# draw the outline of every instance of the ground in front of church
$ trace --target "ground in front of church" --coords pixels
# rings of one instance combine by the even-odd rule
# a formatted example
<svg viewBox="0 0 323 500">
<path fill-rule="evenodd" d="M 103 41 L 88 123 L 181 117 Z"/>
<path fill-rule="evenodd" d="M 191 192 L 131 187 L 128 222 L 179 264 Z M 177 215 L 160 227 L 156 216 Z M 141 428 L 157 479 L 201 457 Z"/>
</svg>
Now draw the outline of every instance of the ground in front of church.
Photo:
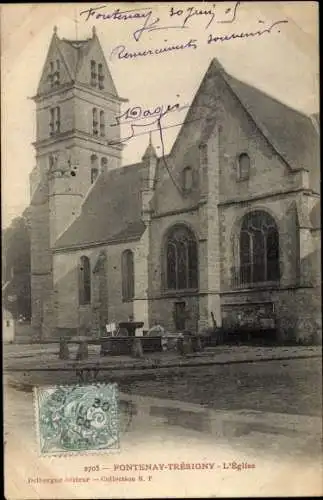
<svg viewBox="0 0 323 500">
<path fill-rule="evenodd" d="M 149 353 L 142 359 L 134 359 L 129 356 L 110 356 L 100 357 L 97 346 L 90 347 L 89 359 L 81 363 L 75 362 L 75 354 L 69 362 L 58 359 L 58 344 L 46 345 L 4 345 L 4 366 L 6 375 L 11 384 L 28 387 L 45 384 L 61 384 L 93 381 L 116 381 L 123 392 L 193 403 L 220 410 L 234 410 L 245 408 L 263 411 L 317 416 L 321 415 L 322 402 L 321 351 L 320 347 L 262 347 L 240 346 L 218 346 L 202 356 L 183 358 L 175 353 Z"/>
</svg>

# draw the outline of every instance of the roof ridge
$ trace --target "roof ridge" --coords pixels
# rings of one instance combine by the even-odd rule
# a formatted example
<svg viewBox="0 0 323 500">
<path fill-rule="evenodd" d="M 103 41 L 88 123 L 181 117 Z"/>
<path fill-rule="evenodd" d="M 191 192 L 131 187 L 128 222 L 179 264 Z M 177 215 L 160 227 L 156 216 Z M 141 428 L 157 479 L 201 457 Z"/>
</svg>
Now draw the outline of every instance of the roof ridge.
<svg viewBox="0 0 323 500">
<path fill-rule="evenodd" d="M 283 147 L 277 138 L 263 121 L 255 113 L 251 103 L 246 96 L 243 96 L 243 88 L 254 93 L 260 97 L 268 100 L 273 104 L 280 107 L 285 113 L 293 113 L 294 119 L 299 118 L 303 120 L 304 124 L 309 125 L 313 131 L 317 132 L 315 126 L 311 117 L 285 104 L 258 88 L 242 81 L 223 71 L 223 77 L 225 81 L 239 101 L 241 105 L 249 115 L 263 135 L 282 159 L 287 167 L 292 170 L 298 169 L 297 164 L 286 147 L 285 143 Z M 239 91 L 239 84 L 242 87 Z M 303 164 L 300 168 L 304 168 Z M 240 93 L 242 90 L 242 96 Z"/>
<path fill-rule="evenodd" d="M 191 113 L 195 103 L 199 96 L 204 85 L 206 80 L 213 68 L 218 71 L 222 74 L 227 74 L 224 68 L 220 62 L 217 58 L 213 58 L 209 64 L 199 84 L 195 93 L 192 98 L 188 109 L 184 119 L 176 136 L 168 155 L 164 156 L 172 157 L 175 151 L 181 135 L 189 119 L 190 113 Z"/>
<path fill-rule="evenodd" d="M 133 167 L 138 166 L 142 166 L 145 164 L 141 161 L 139 162 L 133 163 L 131 164 L 123 165 L 120 167 L 116 169 L 111 170 L 110 172 L 112 172 L 116 170 L 119 170 Z"/>
<path fill-rule="evenodd" d="M 249 109 L 250 107 L 245 104 L 239 95 L 230 83 L 230 78 L 231 78 L 237 81 L 242 85 L 246 85 L 254 90 L 258 90 L 256 88 L 242 82 L 238 80 L 226 73 L 224 77 L 225 81 L 230 87 L 231 90 L 237 98 L 243 108 L 249 115 L 259 130 L 263 135 L 268 142 L 274 149 L 285 163 L 289 169 L 293 169 L 288 158 L 287 159 L 285 151 L 281 151 L 279 147 L 278 148 L 275 140 L 272 136 L 266 125 L 265 125 L 254 115 L 253 111 Z M 225 78 L 229 76 L 229 79 Z M 261 91 L 259 92 L 263 95 Z"/>
<path fill-rule="evenodd" d="M 74 52 L 76 60 L 74 69 L 75 73 L 71 78 L 76 80 L 80 64 L 80 61 L 82 61 L 84 56 L 83 53 L 84 47 L 85 47 L 89 46 L 92 39 L 91 38 L 82 40 L 69 40 L 65 38 L 60 38 L 59 42 L 66 45 L 66 50 L 72 49 Z M 79 46 L 75 46 L 75 44 L 79 44 Z M 68 73 L 72 73 L 71 69 Z M 68 65 L 68 62 L 65 63 Z"/>
<path fill-rule="evenodd" d="M 288 117 L 289 125 L 295 127 L 301 127 L 302 133 L 312 135 L 314 140 L 318 133 L 318 125 L 308 112 L 298 110 L 283 102 L 254 85 L 245 82 L 228 73 L 217 58 L 213 58 L 209 65 L 199 86 L 192 100 L 184 121 L 180 130 L 176 137 L 170 152 L 170 156 L 175 152 L 180 140 L 184 128 L 189 121 L 197 99 L 200 94 L 204 92 L 209 79 L 213 80 L 218 76 L 224 82 L 261 133 L 279 156 L 287 167 L 293 170 L 305 167 L 310 159 L 305 157 L 307 153 L 297 156 L 296 152 L 291 149 L 292 132 L 287 129 L 284 134 L 284 140 L 274 134 L 273 125 L 270 121 L 270 117 L 272 113 L 277 111 L 277 119 L 279 120 Z M 264 118 L 261 106 L 267 109 L 267 119 Z M 255 106 L 261 110 L 259 114 Z M 305 136 L 302 141 L 306 141 Z"/>
<path fill-rule="evenodd" d="M 80 47 L 84 50 L 80 50 L 78 54 L 79 57 L 78 58 L 76 66 L 76 72 L 75 77 L 77 78 L 78 73 L 81 67 L 83 62 L 89 51 L 91 46 L 91 42 L 93 41 L 93 38 L 91 38 L 87 40 L 87 44 L 82 47 Z"/>
<path fill-rule="evenodd" d="M 73 79 L 72 71 L 71 69 L 68 62 L 64 56 L 61 49 L 60 44 L 62 40 L 57 37 L 57 42 L 58 40 L 57 47 L 57 48 L 67 69 L 69 75 L 71 79 L 72 81 Z"/>
<path fill-rule="evenodd" d="M 59 236 L 54 245 L 56 249 L 60 247 L 68 247 L 72 245 L 79 247 L 90 242 L 109 241 L 118 237 L 127 238 L 140 237 L 144 227 L 141 217 L 141 203 L 140 188 L 142 180 L 142 168 L 136 168 L 134 163 L 131 168 L 125 169 L 119 168 L 111 170 L 110 174 L 115 173 L 109 177 L 105 174 L 99 176 L 88 193 L 76 215 L 68 226 Z"/>
<path fill-rule="evenodd" d="M 310 119 L 310 117 L 312 113 L 307 113 L 304 111 L 302 111 L 291 106 L 286 103 L 285 103 L 278 98 L 270 94 L 256 86 L 246 82 L 232 75 L 225 70 L 224 71 L 225 75 L 229 77 L 229 79 L 235 80 L 236 81 L 241 84 L 246 86 L 260 93 L 264 96 L 274 101 L 278 104 L 302 116 L 302 117 Z"/>
<path fill-rule="evenodd" d="M 86 203 L 90 198 L 91 194 L 96 186 L 99 182 L 100 180 L 102 181 L 104 177 L 103 172 L 100 172 L 98 176 L 95 180 L 90 186 L 86 193 L 85 193 L 80 205 L 76 211 L 75 215 L 68 225 L 58 236 L 56 241 L 57 241 L 62 237 L 64 233 L 68 231 L 68 230 L 74 222 L 82 216 L 82 214 L 84 207 Z"/>
<path fill-rule="evenodd" d="M 71 40 L 64 38 L 63 38 L 60 40 L 70 44 L 71 44 L 77 51 L 79 47 L 75 46 L 74 44 L 83 44 L 87 43 L 92 39 L 76 40 Z"/>
</svg>

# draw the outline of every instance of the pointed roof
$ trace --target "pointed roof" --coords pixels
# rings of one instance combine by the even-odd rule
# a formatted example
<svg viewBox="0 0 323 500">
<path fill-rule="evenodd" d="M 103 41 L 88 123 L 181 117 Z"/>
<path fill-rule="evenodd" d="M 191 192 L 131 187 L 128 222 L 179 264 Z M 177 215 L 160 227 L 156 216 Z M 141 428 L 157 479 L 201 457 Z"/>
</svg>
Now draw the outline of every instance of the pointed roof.
<svg viewBox="0 0 323 500">
<path fill-rule="evenodd" d="M 150 131 L 149 136 L 149 142 L 145 152 L 142 158 L 142 160 L 148 159 L 151 158 L 157 158 L 157 154 L 155 149 L 152 143 L 152 135 Z"/>
<path fill-rule="evenodd" d="M 291 168 L 296 170 L 304 168 L 310 170 L 317 165 L 319 150 L 319 137 L 312 118 L 301 112 L 291 108 L 260 90 L 229 75 L 217 59 L 213 59 L 196 94 L 183 126 L 192 118 L 190 111 L 193 107 L 199 95 L 204 93 L 216 97 L 216 76 L 220 76 L 225 82 L 262 133 L 276 151 Z M 210 108 L 208 112 L 204 109 L 200 112 L 202 124 L 202 141 L 206 141 L 214 128 L 216 119 L 214 111 Z M 173 150 L 176 144 L 176 139 Z"/>
<path fill-rule="evenodd" d="M 135 164 L 129 166 L 118 168 L 107 173 L 99 176 L 95 184 L 83 204 L 80 214 L 60 237 L 55 245 L 55 249 L 88 246 L 100 243 L 110 243 L 140 238 L 146 228 L 141 219 L 141 190 L 145 169 L 144 164 Z"/>
<path fill-rule="evenodd" d="M 312 121 L 310 117 L 286 105 L 263 92 L 226 74 L 225 77 L 227 82 L 236 95 L 259 128 L 276 150 L 284 158 L 291 168 L 296 169 L 309 169 L 317 163 L 317 157 L 319 145 L 319 138 Z"/>
<path fill-rule="evenodd" d="M 71 81 L 78 81 L 78 79 L 83 62 L 86 58 L 92 48 L 96 45 L 104 64 L 107 84 L 105 88 L 109 90 L 109 93 L 119 98 L 118 94 L 109 69 L 95 29 L 92 30 L 92 37 L 81 40 L 70 40 L 63 38 L 59 38 L 57 31 L 57 27 L 55 26 L 53 31 L 53 35 L 50 44 L 44 67 L 46 67 L 47 62 L 53 49 L 56 48 L 66 66 Z M 42 76 L 38 89 L 39 94 L 43 80 Z"/>
<path fill-rule="evenodd" d="M 58 45 L 61 53 L 70 71 L 72 79 L 76 80 L 77 71 L 78 67 L 78 63 L 83 56 L 86 48 L 88 48 L 90 43 L 90 39 L 86 40 L 78 41 L 68 40 L 64 39 L 58 39 Z"/>
</svg>

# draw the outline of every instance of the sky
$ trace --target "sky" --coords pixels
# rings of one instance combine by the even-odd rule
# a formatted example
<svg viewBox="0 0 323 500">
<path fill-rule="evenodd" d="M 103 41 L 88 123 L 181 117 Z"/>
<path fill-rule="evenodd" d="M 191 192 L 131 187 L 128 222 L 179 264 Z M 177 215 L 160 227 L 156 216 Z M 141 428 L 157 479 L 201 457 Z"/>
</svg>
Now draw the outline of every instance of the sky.
<svg viewBox="0 0 323 500">
<path fill-rule="evenodd" d="M 255 86 L 290 106 L 308 114 L 319 111 L 318 40 L 318 4 L 314 2 L 263 2 L 179 3 L 139 3 L 7 4 L 1 6 L 1 48 L 2 190 L 2 226 L 7 227 L 13 218 L 20 215 L 29 203 L 29 175 L 35 164 L 35 153 L 32 143 L 35 139 L 35 103 L 29 98 L 35 95 L 55 24 L 60 38 L 82 39 L 91 37 L 93 25 L 95 27 L 119 95 L 130 100 L 123 104 L 122 112 L 135 105 L 144 109 L 154 109 L 158 106 L 179 103 L 183 110 L 176 113 L 176 121 L 172 115 L 165 117 L 165 126 L 182 122 L 207 69 L 212 59 L 217 58 L 228 72 L 240 80 Z M 111 16 L 118 7 L 122 12 L 131 9 L 147 13 L 151 9 L 149 21 L 159 20 L 154 26 L 170 28 L 143 32 L 139 40 L 135 39 L 137 29 L 143 26 L 145 19 L 115 20 Z M 196 47 L 132 59 L 118 58 L 116 47 L 122 45 L 128 53 L 187 43 L 191 38 Z M 123 154 L 123 165 L 139 162 L 148 143 L 148 133 L 129 140 Z M 251 32 L 270 27 L 274 22 L 283 20 L 289 21 L 275 26 L 265 35 L 208 43 L 209 37 Z M 169 151 L 179 131 L 179 126 L 165 129 L 165 154 Z M 80 13 L 90 8 L 101 7 L 97 12 L 111 14 L 106 20 Z M 158 133 L 154 132 L 151 137 L 158 154 L 162 154 Z M 219 23 L 230 18 L 236 12 L 233 23 Z M 173 26 L 182 26 L 189 13 L 184 30 Z M 128 128 L 124 126 L 121 134 L 128 135 Z"/>
</svg>

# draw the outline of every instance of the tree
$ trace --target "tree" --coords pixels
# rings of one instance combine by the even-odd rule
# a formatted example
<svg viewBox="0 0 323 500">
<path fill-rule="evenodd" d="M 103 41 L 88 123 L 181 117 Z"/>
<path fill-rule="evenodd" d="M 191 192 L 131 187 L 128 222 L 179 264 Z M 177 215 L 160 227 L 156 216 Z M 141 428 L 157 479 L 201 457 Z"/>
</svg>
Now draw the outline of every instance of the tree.
<svg viewBox="0 0 323 500">
<path fill-rule="evenodd" d="M 30 320 L 31 314 L 31 292 L 30 245 L 30 235 L 28 219 L 28 213 L 25 211 L 23 215 L 14 219 L 9 227 L 4 230 L 2 236 L 2 259 L 3 285 L 6 284 L 3 294 L 3 300 L 5 308 L 12 313 L 13 317 L 16 319 L 21 315 Z"/>
</svg>

